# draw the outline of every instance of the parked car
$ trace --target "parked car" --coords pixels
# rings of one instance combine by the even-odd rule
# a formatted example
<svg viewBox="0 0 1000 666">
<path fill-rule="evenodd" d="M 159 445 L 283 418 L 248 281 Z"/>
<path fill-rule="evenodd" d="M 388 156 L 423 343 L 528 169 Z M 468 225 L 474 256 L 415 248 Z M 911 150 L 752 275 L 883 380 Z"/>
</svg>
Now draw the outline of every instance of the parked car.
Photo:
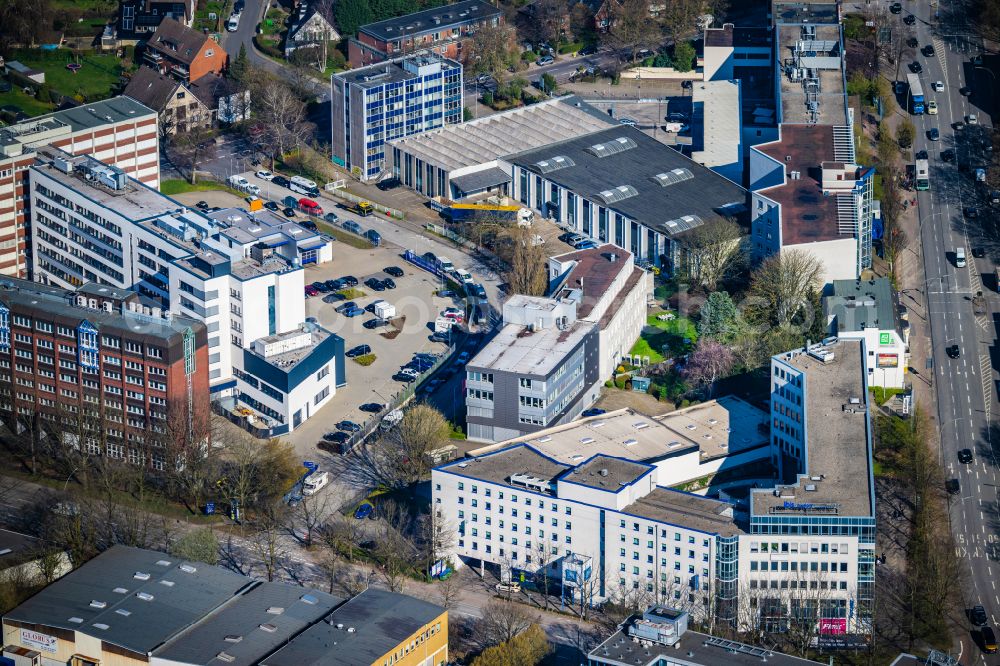
<svg viewBox="0 0 1000 666">
<path fill-rule="evenodd" d="M 397 285 L 391 278 L 386 278 L 381 280 L 382 284 L 385 289 L 395 289 Z"/>
<path fill-rule="evenodd" d="M 318 229 L 314 221 L 308 220 L 303 220 L 299 222 L 298 221 L 298 225 L 308 230 L 312 231 L 316 231 Z"/>
<path fill-rule="evenodd" d="M 927 113 L 930 115 L 937 115 L 939 110 L 937 102 L 934 100 L 930 100 L 927 104 Z"/>
<path fill-rule="evenodd" d="M 364 282 L 364 285 L 377 292 L 385 291 L 385 287 L 381 281 L 375 278 L 370 278 Z"/>
<path fill-rule="evenodd" d="M 289 218 L 297 217 L 295 210 L 289 207 L 287 207 L 282 210 L 283 215 Z"/>
<path fill-rule="evenodd" d="M 399 178 L 392 177 L 378 182 L 376 185 L 377 188 L 382 191 L 388 191 L 396 188 L 400 186 L 401 182 Z"/>
<path fill-rule="evenodd" d="M 606 410 L 597 408 L 589 408 L 591 409 L 584 410 L 581 414 L 582 417 L 590 417 L 600 415 L 606 413 Z"/>
<path fill-rule="evenodd" d="M 342 313 L 345 317 L 352 318 L 364 314 L 364 310 L 361 308 L 356 306 L 356 307 L 347 310 Z"/>
<path fill-rule="evenodd" d="M 940 133 L 938 128 L 931 128 L 927 133 L 928 139 L 932 141 L 936 141 L 940 139 Z"/>
<path fill-rule="evenodd" d="M 390 266 L 383 269 L 383 272 L 391 276 L 398 278 L 403 277 L 404 273 L 403 269 L 396 266 Z"/>
<path fill-rule="evenodd" d="M 351 287 L 356 287 L 359 283 L 357 278 L 351 275 L 340 277 L 339 281 L 346 286 Z"/>
<path fill-rule="evenodd" d="M 267 170 L 258 170 L 255 174 L 255 176 L 263 180 L 268 181 L 272 181 L 274 178 L 274 174 Z"/>
<path fill-rule="evenodd" d="M 268 201 L 263 204 L 263 207 L 271 211 L 276 212 L 280 210 L 280 207 L 278 203 L 273 201 Z"/>
<path fill-rule="evenodd" d="M 932 85 L 933 90 L 936 92 L 944 92 L 945 88 L 943 81 L 935 81 Z"/>
<path fill-rule="evenodd" d="M 597 53 L 597 44 L 593 44 L 586 46 L 579 51 L 578 52 L 578 56 L 588 56 L 593 55 Z"/>
<path fill-rule="evenodd" d="M 891 13 L 896 14 L 901 14 L 902 10 L 902 5 L 900 2 L 896 2 L 891 4 L 889 9 Z"/>
<path fill-rule="evenodd" d="M 343 432 L 331 432 L 324 434 L 323 439 L 328 442 L 343 443 L 347 441 L 350 437 L 349 433 Z"/>
<path fill-rule="evenodd" d="M 330 289 L 323 281 L 317 281 L 313 283 L 312 282 L 311 287 L 321 293 L 329 293 Z"/>
<path fill-rule="evenodd" d="M 454 307 L 448 307 L 441 312 L 441 316 L 459 321 L 464 320 L 464 316 L 463 311 L 459 309 Z"/>
<path fill-rule="evenodd" d="M 550 64 L 554 62 L 554 58 L 549 55 L 544 55 L 536 60 L 536 65 L 540 66 L 544 66 Z"/>
<path fill-rule="evenodd" d="M 206 210 L 210 207 L 206 201 L 200 201 L 196 203 L 195 207 L 201 210 Z"/>
<path fill-rule="evenodd" d="M 341 283 L 336 280 L 325 280 L 324 283 L 330 291 L 339 291 L 342 287 Z"/>
<path fill-rule="evenodd" d="M 926 44 L 921 50 L 922 54 L 926 57 L 933 57 L 935 54 L 935 50 L 932 44 Z M 941 82 L 935 82 L 935 90 L 937 90 L 936 85 Z"/>
<path fill-rule="evenodd" d="M 459 354 L 456 360 L 458 365 L 463 365 L 468 362 L 470 356 L 468 351 L 464 351 Z"/>
<path fill-rule="evenodd" d="M 378 247 L 381 242 L 381 237 L 379 233 L 375 230 L 369 229 L 363 233 L 365 238 L 369 240 L 373 246 Z"/>
<path fill-rule="evenodd" d="M 290 182 L 286 177 L 279 175 L 274 175 L 271 180 L 272 184 L 287 188 Z"/>
<path fill-rule="evenodd" d="M 381 328 L 387 325 L 388 321 L 384 319 L 378 318 L 374 318 L 368 320 L 363 323 L 363 326 L 367 329 L 373 330 L 377 328 Z"/>
<path fill-rule="evenodd" d="M 414 381 L 418 378 L 418 375 L 406 373 L 406 372 L 401 371 L 392 376 L 396 381 L 400 381 L 408 383 Z"/>
<path fill-rule="evenodd" d="M 298 200 L 298 208 L 307 214 L 312 215 L 319 216 L 323 215 L 323 208 L 315 201 L 308 198 L 302 198 Z"/>
<path fill-rule="evenodd" d="M 318 296 L 320 292 L 316 288 L 311 285 L 306 285 L 304 289 L 306 297 L 313 297 Z"/>
<path fill-rule="evenodd" d="M 923 69 L 921 64 L 917 61 L 913 61 L 909 67 L 912 72 L 917 74 L 922 73 Z"/>
<path fill-rule="evenodd" d="M 959 451 L 958 454 L 958 458 L 959 462 L 965 464 L 969 464 L 973 462 L 973 454 L 971 450 L 967 448 Z"/>
<path fill-rule="evenodd" d="M 632 127 L 637 127 L 639 123 L 633 119 L 626 117 L 619 118 L 619 123 L 622 125 L 626 125 Z"/>
<path fill-rule="evenodd" d="M 480 299 L 486 299 L 487 297 L 485 289 L 482 285 L 477 283 L 472 284 L 467 286 L 467 291 L 473 296 Z"/>
<path fill-rule="evenodd" d="M 909 14 L 903 18 L 903 23 L 909 26 L 913 26 L 916 22 L 916 18 L 913 14 Z"/>
<path fill-rule="evenodd" d="M 336 424 L 336 426 L 339 430 L 349 432 L 358 432 L 362 430 L 361 426 L 354 422 L 348 420 L 344 420 Z"/>
<path fill-rule="evenodd" d="M 366 344 L 362 344 L 354 347 L 347 351 L 345 354 L 346 357 L 351 358 L 368 354 L 370 354 L 372 351 L 370 346 Z"/>
<path fill-rule="evenodd" d="M 335 308 L 335 312 L 342 313 L 352 308 L 357 306 L 356 302 L 352 301 L 348 301 Z"/>
<path fill-rule="evenodd" d="M 358 507 L 354 514 L 354 518 L 360 520 L 368 518 L 374 518 L 374 507 L 370 502 L 365 502 Z"/>
<path fill-rule="evenodd" d="M 331 224 L 335 224 L 339 221 L 339 217 L 336 213 L 330 212 L 325 214 L 323 219 L 327 222 Z"/>
<path fill-rule="evenodd" d="M 987 624 L 988 620 L 988 616 L 983 606 L 979 605 L 975 605 L 969 612 L 969 616 L 971 623 L 975 626 L 982 626 Z"/>
<path fill-rule="evenodd" d="M 348 220 L 342 223 L 343 228 L 351 232 L 359 235 L 362 234 L 362 229 L 359 224 L 353 221 Z"/>
<path fill-rule="evenodd" d="M 961 491 L 959 479 L 953 478 L 946 481 L 945 485 L 946 491 L 950 494 L 955 495 L 960 494 Z"/>
<path fill-rule="evenodd" d="M 359 406 L 359 410 L 371 413 L 376 413 L 383 410 L 385 407 L 385 405 L 378 403 L 365 403 Z"/>
</svg>

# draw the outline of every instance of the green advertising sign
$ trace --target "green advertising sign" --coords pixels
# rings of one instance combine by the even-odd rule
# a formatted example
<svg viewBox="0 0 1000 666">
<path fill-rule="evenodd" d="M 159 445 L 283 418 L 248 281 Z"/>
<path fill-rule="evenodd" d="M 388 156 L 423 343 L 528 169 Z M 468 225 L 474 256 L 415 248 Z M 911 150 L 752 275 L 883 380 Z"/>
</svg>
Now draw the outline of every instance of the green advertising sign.
<svg viewBox="0 0 1000 666">
<path fill-rule="evenodd" d="M 879 345 L 891 345 L 892 343 L 891 334 L 886 332 L 882 332 L 879 336 Z"/>
</svg>

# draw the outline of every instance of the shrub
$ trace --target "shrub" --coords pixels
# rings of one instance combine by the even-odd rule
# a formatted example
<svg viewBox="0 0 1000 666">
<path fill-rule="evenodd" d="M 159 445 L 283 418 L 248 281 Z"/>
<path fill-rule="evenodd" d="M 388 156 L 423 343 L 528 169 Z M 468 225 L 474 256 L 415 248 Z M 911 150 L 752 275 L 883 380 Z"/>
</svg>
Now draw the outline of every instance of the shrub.
<svg viewBox="0 0 1000 666">
<path fill-rule="evenodd" d="M 488 106 L 492 106 L 494 103 L 494 97 L 492 92 L 486 92 L 483 93 L 482 100 L 484 105 Z"/>
<path fill-rule="evenodd" d="M 376 355 L 371 353 L 358 356 L 353 358 L 354 361 L 360 365 L 366 367 L 372 365 L 376 359 Z"/>
<path fill-rule="evenodd" d="M 614 384 L 613 384 L 612 380 L 607 380 L 606 382 L 605 380 L 604 386 L 607 388 L 612 388 Z"/>
</svg>

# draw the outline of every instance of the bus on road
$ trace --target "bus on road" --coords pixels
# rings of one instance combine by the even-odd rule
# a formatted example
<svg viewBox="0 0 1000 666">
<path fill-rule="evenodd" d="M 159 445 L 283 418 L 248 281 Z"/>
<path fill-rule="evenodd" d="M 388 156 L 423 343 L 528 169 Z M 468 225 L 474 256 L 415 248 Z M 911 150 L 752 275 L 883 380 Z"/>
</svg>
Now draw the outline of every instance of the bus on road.
<svg viewBox="0 0 1000 666">
<path fill-rule="evenodd" d="M 925 111 L 925 103 L 923 90 L 918 73 L 909 73 L 907 76 L 909 91 L 908 89 L 910 112 L 916 115 L 922 115 Z"/>
<path fill-rule="evenodd" d="M 929 190 L 929 161 L 926 159 L 918 159 L 915 163 L 915 186 L 918 191 L 925 190 Z"/>
</svg>

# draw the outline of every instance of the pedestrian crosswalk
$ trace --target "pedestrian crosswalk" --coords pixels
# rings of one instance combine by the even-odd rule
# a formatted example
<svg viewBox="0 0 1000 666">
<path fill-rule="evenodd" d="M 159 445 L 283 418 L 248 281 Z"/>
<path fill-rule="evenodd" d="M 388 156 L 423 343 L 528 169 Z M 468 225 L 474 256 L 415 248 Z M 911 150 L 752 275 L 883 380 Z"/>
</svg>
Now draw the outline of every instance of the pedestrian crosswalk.
<svg viewBox="0 0 1000 666">
<path fill-rule="evenodd" d="M 991 412 L 993 385 L 993 372 L 989 355 L 987 354 L 981 354 L 979 358 L 980 374 L 982 381 L 983 396 L 984 400 L 986 421 L 989 422 L 991 416 Z"/>
</svg>

